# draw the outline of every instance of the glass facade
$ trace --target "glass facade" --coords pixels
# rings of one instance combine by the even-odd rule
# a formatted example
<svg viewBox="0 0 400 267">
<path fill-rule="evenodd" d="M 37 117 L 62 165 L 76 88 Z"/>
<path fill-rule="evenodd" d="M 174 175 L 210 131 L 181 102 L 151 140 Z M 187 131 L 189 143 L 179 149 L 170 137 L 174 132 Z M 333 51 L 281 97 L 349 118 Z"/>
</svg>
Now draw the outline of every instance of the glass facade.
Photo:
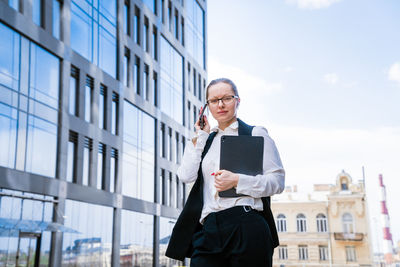
<svg viewBox="0 0 400 267">
<path fill-rule="evenodd" d="M 153 267 L 153 245 L 154 237 L 153 233 L 154 221 L 153 216 L 146 214 L 125 210 L 122 210 L 121 219 L 121 227 L 120 250 L 120 266 L 130 266 Z M 131 230 L 135 228 L 135 232 Z"/>
<path fill-rule="evenodd" d="M 188 0 L 184 3 L 186 3 L 187 18 L 186 23 L 186 36 L 185 43 L 189 53 L 197 62 L 201 67 L 205 68 L 205 54 L 204 27 L 205 15 L 203 10 L 196 0 Z"/>
<path fill-rule="evenodd" d="M 0 15 L 0 243 L 0 266 L 183 266 L 187 264 L 169 259 L 164 255 L 176 218 L 184 204 L 191 187 L 179 181 L 176 171 L 182 157 L 186 140 L 192 133 L 187 120 L 200 105 L 198 79 L 206 79 L 207 73 L 184 41 L 189 38 L 187 27 L 189 20 L 186 2 L 158 0 L 140 1 L 94 0 L 72 0 L 67 2 L 58 0 L 7 0 Z M 194 81 L 193 72 L 196 73 L 196 97 L 188 88 Z M 205 11 L 206 1 L 200 1 L 192 5 Z M 192 19 L 193 29 L 204 26 L 199 26 Z"/>
<path fill-rule="evenodd" d="M 53 215 L 53 198 L 41 195 L 10 190 L 0 189 L 0 221 L 1 225 L 8 225 L 13 227 L 0 228 L 0 266 L 26 266 L 31 263 L 31 267 L 36 260 L 42 266 L 48 266 L 49 262 L 51 233 L 48 229 Z"/>
<path fill-rule="evenodd" d="M 123 144 L 123 164 L 122 187 L 122 193 L 125 195 L 153 202 L 154 200 L 154 169 L 155 165 L 154 161 L 155 145 L 155 120 L 151 117 L 130 103 L 125 100 L 124 107 L 124 121 Z"/>
<path fill-rule="evenodd" d="M 176 120 L 178 123 L 183 124 L 183 58 L 169 42 L 162 36 L 160 45 L 161 47 L 161 56 L 160 60 L 161 70 L 160 76 L 161 80 L 160 97 L 160 109 L 165 113 Z"/>
<path fill-rule="evenodd" d="M 116 77 L 116 63 L 117 43 L 116 39 L 117 25 L 117 17 L 116 0 L 99 0 L 97 1 L 71 0 L 71 47 L 77 52 L 91 62 L 97 65 L 113 77 Z"/>
<path fill-rule="evenodd" d="M 76 232 L 70 233 L 64 232 L 62 251 L 62 266 L 111 266 L 112 233 L 113 219 L 113 208 L 70 200 L 65 200 L 65 220 L 64 225 Z"/>
<path fill-rule="evenodd" d="M 59 74 L 59 59 L 43 49 L 19 35 L 4 25 L 0 23 L 0 51 L 2 55 L 0 62 L 0 89 L 1 93 L 0 104 L 0 142 L 4 148 L 0 153 L 0 165 L 5 167 L 14 168 L 50 177 L 55 177 L 57 150 L 57 141 Z M 26 138 L 26 142 L 17 142 L 17 137 Z M 16 163 L 17 151 L 22 151 L 21 156 Z"/>
</svg>

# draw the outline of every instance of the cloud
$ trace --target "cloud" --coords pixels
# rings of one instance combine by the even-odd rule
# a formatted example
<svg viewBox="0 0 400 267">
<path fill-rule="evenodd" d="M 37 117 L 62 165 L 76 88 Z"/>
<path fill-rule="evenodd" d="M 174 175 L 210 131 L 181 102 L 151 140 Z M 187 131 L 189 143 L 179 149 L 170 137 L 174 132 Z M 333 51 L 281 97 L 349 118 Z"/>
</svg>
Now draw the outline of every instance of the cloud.
<svg viewBox="0 0 400 267">
<path fill-rule="evenodd" d="M 319 9 L 326 8 L 337 2 L 342 1 L 340 0 L 286 0 L 286 3 L 293 4 L 297 5 L 298 8 L 303 9 Z"/>
<path fill-rule="evenodd" d="M 280 92 L 283 88 L 283 82 L 274 82 L 268 81 L 262 78 L 248 72 L 240 68 L 222 63 L 214 59 L 210 59 L 209 63 L 208 80 L 210 81 L 217 78 L 223 77 L 227 78 L 232 79 L 237 86 L 239 91 L 239 96 L 246 92 L 246 93 L 260 94 L 260 93 L 264 96 Z"/>
<path fill-rule="evenodd" d="M 397 63 L 392 64 L 389 70 L 388 74 L 388 78 L 389 80 L 397 82 L 400 86 L 400 62 L 395 62 Z"/>
<path fill-rule="evenodd" d="M 333 85 L 337 83 L 339 78 L 338 79 L 338 75 L 335 73 L 327 73 L 329 74 L 325 74 L 323 78 L 325 82 L 329 83 L 329 84 Z"/>
</svg>

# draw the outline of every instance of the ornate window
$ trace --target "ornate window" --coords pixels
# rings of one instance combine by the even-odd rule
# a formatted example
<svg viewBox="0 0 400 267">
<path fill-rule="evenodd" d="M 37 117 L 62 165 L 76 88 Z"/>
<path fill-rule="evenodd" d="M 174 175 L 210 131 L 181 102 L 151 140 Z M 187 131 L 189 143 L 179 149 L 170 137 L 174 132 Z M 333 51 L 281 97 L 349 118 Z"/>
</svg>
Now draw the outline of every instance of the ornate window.
<svg viewBox="0 0 400 267">
<path fill-rule="evenodd" d="M 323 214 L 318 214 L 316 218 L 317 222 L 317 232 L 327 232 L 327 219 L 325 215 Z"/>
<path fill-rule="evenodd" d="M 298 214 L 297 217 L 297 232 L 305 232 L 307 231 L 306 226 L 306 218 L 304 214 Z"/>
<path fill-rule="evenodd" d="M 278 232 L 285 232 L 287 231 L 286 222 L 286 218 L 284 214 L 279 214 L 277 217 L 277 226 Z"/>
<path fill-rule="evenodd" d="M 346 233 L 353 233 L 354 231 L 354 224 L 352 215 L 350 213 L 347 213 L 343 214 L 342 218 L 343 232 Z"/>
</svg>

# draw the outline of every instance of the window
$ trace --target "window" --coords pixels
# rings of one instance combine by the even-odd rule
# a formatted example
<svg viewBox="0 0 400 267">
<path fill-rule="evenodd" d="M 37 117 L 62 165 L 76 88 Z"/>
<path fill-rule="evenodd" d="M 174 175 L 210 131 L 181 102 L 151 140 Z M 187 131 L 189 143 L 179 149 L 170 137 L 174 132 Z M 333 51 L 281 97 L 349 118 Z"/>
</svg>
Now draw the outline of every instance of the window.
<svg viewBox="0 0 400 267">
<path fill-rule="evenodd" d="M 60 60 L 55 56 L 35 44 L 24 38 L 0 22 L 0 53 L 1 57 L 0 64 L 0 123 L 0 165 L 6 167 L 55 178 L 56 173 L 57 157 L 58 118 L 60 78 Z M 20 79 L 20 73 L 24 72 L 26 79 Z M 23 142 L 17 142 L 17 136 L 22 137 Z M 16 161 L 17 151 L 19 156 Z"/>
<path fill-rule="evenodd" d="M 298 216 L 297 214 L 297 232 L 305 232 L 307 231 L 306 226 L 306 218 L 303 214 L 299 214 Z"/>
<path fill-rule="evenodd" d="M 34 23 L 38 25 L 38 26 L 42 26 L 42 0 L 33 0 L 32 3 L 32 16 Z"/>
<path fill-rule="evenodd" d="M 118 171 L 118 150 L 117 150 L 113 148 L 111 149 L 110 168 L 110 192 L 116 192 L 116 187 L 118 174 L 117 169 Z"/>
<path fill-rule="evenodd" d="M 85 121 L 89 122 L 89 124 L 92 120 L 92 107 L 91 109 L 92 103 L 92 98 L 94 82 L 92 78 L 88 76 L 87 76 L 86 80 L 85 93 Z"/>
<path fill-rule="evenodd" d="M 114 78 L 116 77 L 117 61 L 117 43 L 116 39 L 117 27 L 117 9 L 116 0 L 83 1 L 73 0 L 71 2 L 71 48 L 91 62 L 97 65 Z"/>
<path fill-rule="evenodd" d="M 129 87 L 129 76 L 130 76 L 129 72 L 130 68 L 129 69 L 130 61 L 130 51 L 129 49 L 125 47 L 124 53 L 123 70 L 123 82 L 126 87 Z"/>
<path fill-rule="evenodd" d="M 163 24 L 165 24 L 165 0 L 161 0 L 161 19 Z"/>
<path fill-rule="evenodd" d="M 134 76 L 133 80 L 134 84 L 134 89 L 137 94 L 140 95 L 140 59 L 139 57 L 135 56 L 135 61 L 134 68 L 133 72 Z"/>
<path fill-rule="evenodd" d="M 117 135 L 118 133 L 118 126 L 119 108 L 119 95 L 113 92 L 112 97 L 111 117 L 111 132 L 113 135 Z"/>
<path fill-rule="evenodd" d="M 83 170 L 82 181 L 82 185 L 88 186 L 89 184 L 91 173 L 90 167 L 92 160 L 92 139 L 86 137 L 84 142 L 83 161 Z"/>
<path fill-rule="evenodd" d="M 145 64 L 144 66 L 143 79 L 143 98 L 148 101 L 149 99 L 149 66 Z"/>
<path fill-rule="evenodd" d="M 184 35 L 185 37 L 184 29 L 185 31 L 184 23 L 184 19 L 185 18 L 181 17 L 181 29 L 180 34 L 181 32 L 181 38 L 180 38 L 182 46 L 186 45 L 185 44 L 185 42 L 184 39 L 185 41 Z"/>
<path fill-rule="evenodd" d="M 77 133 L 71 131 L 69 134 L 68 150 L 67 167 L 67 172 L 66 181 L 68 182 L 72 182 L 76 183 L 76 171 L 77 145 L 78 137 Z"/>
<path fill-rule="evenodd" d="M 180 154 L 182 160 L 182 158 L 184 153 L 185 145 L 185 138 L 186 137 L 182 136 L 180 148 Z"/>
<path fill-rule="evenodd" d="M 127 101 L 124 101 L 124 113 L 123 122 L 124 128 L 123 132 L 122 183 L 122 194 L 128 196 L 152 202 L 154 201 L 154 185 L 155 179 L 154 174 L 155 160 L 154 162 L 155 146 L 155 119 L 143 112 L 132 104 Z"/>
<path fill-rule="evenodd" d="M 328 247 L 326 246 L 319 246 L 319 257 L 320 261 L 327 261 L 329 256 L 327 255 L 329 255 L 328 252 Z"/>
<path fill-rule="evenodd" d="M 147 17 L 144 17 L 143 30 L 143 49 L 146 53 L 147 52 L 149 51 L 148 47 L 149 35 L 149 22 Z"/>
<path fill-rule="evenodd" d="M 345 233 L 352 233 L 354 232 L 354 228 L 353 219 L 352 215 L 348 213 L 344 213 L 342 217 L 343 231 Z"/>
<path fill-rule="evenodd" d="M 139 45 L 140 45 L 140 9 L 135 6 L 134 24 L 134 42 Z"/>
<path fill-rule="evenodd" d="M 167 248 L 176 220 L 174 219 L 164 217 L 160 217 L 159 238 L 160 236 L 159 255 L 159 260 L 158 258 L 159 263 L 160 264 L 156 266 L 162 266 L 166 267 L 173 266 L 182 266 L 182 262 L 168 258 L 165 256 L 165 252 Z"/>
<path fill-rule="evenodd" d="M 353 246 L 346 246 L 346 260 L 349 262 L 355 262 L 356 260 L 356 254 L 355 247 Z"/>
<path fill-rule="evenodd" d="M 130 34 L 130 10 L 129 1 L 125 1 L 124 3 L 123 16 L 123 30 L 125 34 L 129 36 Z"/>
<path fill-rule="evenodd" d="M 79 69 L 78 69 L 73 66 L 71 66 L 70 84 L 69 97 L 69 113 L 76 116 L 78 115 L 79 97 Z"/>
<path fill-rule="evenodd" d="M 167 183 L 167 204 L 168 206 L 172 206 L 173 202 L 173 187 L 172 174 L 173 173 L 169 172 L 168 171 L 169 175 Z"/>
<path fill-rule="evenodd" d="M 57 140 L 58 118 L 59 96 L 59 73 L 60 63 L 59 59 L 33 43 L 29 45 L 25 43 L 30 49 L 29 63 L 25 63 L 29 65 L 29 98 L 26 100 L 29 101 L 29 113 L 27 123 L 26 166 L 25 171 L 34 173 L 51 177 L 55 177 L 57 161 Z M 22 85 L 19 90 L 24 90 Z M 27 121 L 19 122 L 25 124 Z M 21 56 L 21 60 L 26 60 Z"/>
<path fill-rule="evenodd" d="M 107 104 L 107 87 L 101 84 L 100 87 L 99 103 L 98 112 L 98 116 L 99 128 L 104 129 L 106 129 L 107 121 L 106 122 L 107 107 L 106 102 Z"/>
<path fill-rule="evenodd" d="M 52 10 L 53 28 L 52 26 L 53 35 L 55 38 L 60 39 L 60 24 L 61 20 L 60 19 L 61 5 L 60 0 L 53 0 L 53 12 Z"/>
<path fill-rule="evenodd" d="M 320 232 L 327 232 L 327 220 L 325 215 L 323 214 L 318 214 L 316 219 L 317 221 L 317 231 Z"/>
<path fill-rule="evenodd" d="M 287 231 L 286 224 L 286 219 L 285 215 L 281 214 L 280 213 L 277 217 L 277 228 L 278 232 L 285 232 Z"/>
<path fill-rule="evenodd" d="M 188 103 L 188 110 L 187 115 L 188 113 L 188 117 L 187 119 L 188 123 L 187 125 L 188 129 L 192 129 L 191 128 L 193 124 L 192 123 L 192 118 L 191 120 L 192 115 L 191 110 L 191 104 L 189 100 Z"/>
<path fill-rule="evenodd" d="M 157 102 L 158 96 L 158 77 L 156 72 L 154 70 L 153 75 L 153 102 L 154 106 L 158 106 L 158 100 Z"/>
<path fill-rule="evenodd" d="M 105 154 L 106 148 L 104 144 L 99 143 L 98 151 L 97 168 L 97 177 L 96 188 L 100 190 L 104 189 L 104 168 Z"/>
<path fill-rule="evenodd" d="M 170 161 L 172 161 L 172 129 L 170 128 L 168 128 L 168 134 L 166 147 L 167 149 L 167 159 Z"/>
<path fill-rule="evenodd" d="M 202 98 L 202 94 L 201 91 L 202 93 L 201 80 L 201 76 L 199 73 L 198 78 L 198 98 L 201 102 Z"/>
<path fill-rule="evenodd" d="M 281 247 L 280 245 L 278 249 L 279 253 L 279 259 L 282 260 L 287 260 L 288 258 L 288 250 L 286 245 L 281 245 Z"/>
<path fill-rule="evenodd" d="M 167 19 L 168 27 L 169 31 L 173 30 L 172 29 L 172 8 L 171 4 L 172 5 L 170 1 L 168 3 Z"/>
<path fill-rule="evenodd" d="M 76 229 L 76 233 L 64 232 L 63 235 L 62 250 L 60 247 L 60 252 L 62 251 L 62 261 L 61 266 L 80 266 L 85 265 L 81 259 L 83 258 L 90 259 L 90 266 L 111 266 L 111 257 L 102 257 L 98 255 L 105 249 L 111 248 L 109 247 L 113 240 L 112 236 L 113 230 L 113 208 L 104 206 L 80 202 L 67 199 L 65 202 L 65 218 L 64 225 L 70 229 Z M 124 231 L 125 236 L 128 234 Z"/>
<path fill-rule="evenodd" d="M 17 11 L 20 11 L 19 5 L 19 1 L 21 0 L 8 0 L 9 6 L 13 8 Z"/>
<path fill-rule="evenodd" d="M 204 12 L 196 0 L 186 0 L 186 9 L 187 13 L 186 20 L 186 34 L 185 45 L 188 50 L 189 55 L 193 57 L 197 61 L 199 65 L 205 68 L 205 57 L 204 59 L 205 54 L 204 24 Z"/>
<path fill-rule="evenodd" d="M 176 159 L 175 163 L 178 164 L 180 163 L 181 156 L 180 153 L 180 142 L 179 133 L 176 133 L 175 138 L 175 153 L 176 155 L 175 159 Z"/>
<path fill-rule="evenodd" d="M 348 185 L 348 181 L 346 177 L 343 177 L 340 179 L 341 183 L 341 190 L 347 190 L 349 189 Z"/>
<path fill-rule="evenodd" d="M 183 124 L 183 110 L 184 106 L 183 97 L 183 90 L 184 86 L 183 81 L 183 58 L 169 42 L 162 36 L 160 45 L 161 49 L 160 58 L 160 66 L 161 70 L 160 77 L 160 86 L 159 91 L 160 107 L 161 111 L 168 115 L 180 124 Z"/>
<path fill-rule="evenodd" d="M 197 93 L 196 75 L 196 71 L 193 67 L 193 93 L 195 97 Z"/>
<path fill-rule="evenodd" d="M 158 57 L 157 48 L 158 50 L 157 45 L 157 29 L 154 25 L 153 27 L 153 31 L 152 38 L 153 43 L 152 44 L 152 55 L 153 59 L 157 60 Z"/>
<path fill-rule="evenodd" d="M 299 260 L 308 260 L 308 249 L 307 245 L 301 245 L 298 247 L 299 253 Z"/>
<path fill-rule="evenodd" d="M 165 205 L 166 201 L 165 190 L 166 186 L 165 177 L 165 171 L 166 170 L 162 169 L 160 171 L 160 178 L 159 182 L 160 188 L 159 203 L 163 205 Z"/>
<path fill-rule="evenodd" d="M 188 72 L 187 81 L 188 87 L 188 91 L 191 91 L 191 78 L 190 80 L 191 74 L 191 67 L 189 63 L 188 64 L 188 69 L 187 74 Z"/>
<path fill-rule="evenodd" d="M 162 123 L 160 127 L 160 156 L 164 158 L 166 157 L 165 140 L 165 125 Z"/>
<path fill-rule="evenodd" d="M 177 208 L 177 182 L 175 178 L 174 180 L 174 177 L 171 172 L 170 174 L 170 178 L 171 188 L 170 186 L 171 191 L 170 196 L 171 194 L 171 199 L 170 204 L 171 202 L 171 207 Z"/>
<path fill-rule="evenodd" d="M 175 8 L 174 21 L 174 32 L 175 38 L 179 40 L 179 17 L 178 12 Z"/>
</svg>

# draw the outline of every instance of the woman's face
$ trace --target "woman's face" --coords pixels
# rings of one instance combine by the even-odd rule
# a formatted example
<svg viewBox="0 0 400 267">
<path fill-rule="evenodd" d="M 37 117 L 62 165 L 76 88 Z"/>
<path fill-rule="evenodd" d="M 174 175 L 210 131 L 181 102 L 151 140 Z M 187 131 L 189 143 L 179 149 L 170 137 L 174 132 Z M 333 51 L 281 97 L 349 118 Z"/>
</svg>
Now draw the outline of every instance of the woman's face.
<svg viewBox="0 0 400 267">
<path fill-rule="evenodd" d="M 209 103 L 209 109 L 213 117 L 217 120 L 219 124 L 231 122 L 236 116 L 237 108 L 241 98 L 233 99 L 228 103 L 223 103 L 223 101 L 219 101 L 215 104 Z M 208 90 L 208 100 L 219 99 L 226 97 L 233 96 L 235 95 L 230 85 L 224 82 L 220 82 L 209 87 Z M 225 101 L 228 102 L 230 101 Z"/>
</svg>

